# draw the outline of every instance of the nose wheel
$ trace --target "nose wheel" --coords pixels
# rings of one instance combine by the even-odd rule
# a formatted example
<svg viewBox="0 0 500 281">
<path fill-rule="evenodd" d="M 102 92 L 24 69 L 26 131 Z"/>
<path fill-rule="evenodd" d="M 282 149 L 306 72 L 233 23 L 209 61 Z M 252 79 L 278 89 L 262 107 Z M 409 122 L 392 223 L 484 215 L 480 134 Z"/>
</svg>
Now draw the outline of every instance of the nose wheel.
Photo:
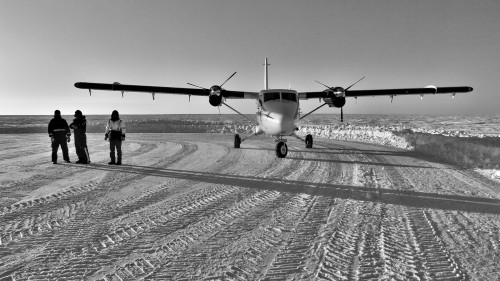
<svg viewBox="0 0 500 281">
<path fill-rule="evenodd" d="M 285 158 L 288 152 L 288 148 L 286 142 L 283 140 L 279 140 L 276 145 L 276 154 L 278 158 Z"/>
</svg>

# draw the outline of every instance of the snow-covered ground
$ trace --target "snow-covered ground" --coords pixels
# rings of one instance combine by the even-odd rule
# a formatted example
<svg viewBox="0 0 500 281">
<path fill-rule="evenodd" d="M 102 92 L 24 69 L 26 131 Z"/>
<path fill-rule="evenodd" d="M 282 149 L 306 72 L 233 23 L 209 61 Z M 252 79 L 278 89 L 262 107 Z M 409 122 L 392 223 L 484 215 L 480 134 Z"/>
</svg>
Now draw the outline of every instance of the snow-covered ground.
<svg viewBox="0 0 500 281">
<path fill-rule="evenodd" d="M 467 129 L 451 131 L 442 129 L 419 127 L 415 125 L 382 125 L 378 123 L 370 125 L 349 123 L 345 124 L 306 124 L 301 125 L 297 135 L 303 137 L 309 133 L 315 138 L 366 142 L 390 146 L 413 151 L 456 165 L 463 168 L 474 169 L 479 173 L 493 180 L 500 182 L 500 136 L 488 136 L 483 133 L 472 133 Z M 234 122 L 225 124 L 222 130 L 218 128 L 210 132 L 237 133 L 250 134 L 254 131 L 253 125 Z M 322 123 L 317 121 L 313 123 Z"/>
<path fill-rule="evenodd" d="M 87 134 L 92 165 L 51 164 L 49 139 L 45 134 L 1 135 L 0 143 L 0 280 L 496 280 L 500 278 L 500 185 L 466 169 L 426 156 L 420 152 L 365 142 L 315 138 L 314 148 L 306 149 L 300 141 L 290 138 L 288 158 L 280 159 L 275 156 L 273 138 L 260 136 L 244 142 L 240 149 L 233 149 L 233 136 L 224 134 L 129 134 L 124 144 L 124 166 L 109 166 L 108 145 L 101 134 Z M 371 138 L 392 139 L 374 132 Z M 70 158 L 76 160 L 72 142 Z M 326 134 L 323 127 L 315 133 Z M 362 133 L 357 140 L 367 137 Z"/>
<path fill-rule="evenodd" d="M 326 139 L 346 140 L 367 142 L 381 144 L 414 151 L 443 160 L 461 167 L 468 168 L 474 168 L 478 172 L 495 180 L 500 180 L 500 138 L 496 137 L 476 136 L 466 134 L 450 135 L 446 135 L 428 132 L 416 132 L 411 129 L 402 129 L 377 126 L 335 125 L 307 125 L 302 126 L 298 134 L 302 135 L 311 134 L 316 137 Z"/>
</svg>

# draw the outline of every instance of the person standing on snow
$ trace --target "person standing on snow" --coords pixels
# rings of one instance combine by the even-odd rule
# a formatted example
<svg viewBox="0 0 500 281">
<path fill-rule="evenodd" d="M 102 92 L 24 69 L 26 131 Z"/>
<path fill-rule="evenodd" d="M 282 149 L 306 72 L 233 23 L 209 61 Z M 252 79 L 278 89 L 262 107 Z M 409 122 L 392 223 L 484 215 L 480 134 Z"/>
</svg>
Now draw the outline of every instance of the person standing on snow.
<svg viewBox="0 0 500 281">
<path fill-rule="evenodd" d="M 90 163 L 90 159 L 87 146 L 86 131 L 86 118 L 80 110 L 76 110 L 74 116 L 75 117 L 73 121 L 69 126 L 70 128 L 74 130 L 75 149 L 79 159 L 76 163 L 81 164 L 86 164 Z"/>
<path fill-rule="evenodd" d="M 120 166 L 122 163 L 122 155 L 121 144 L 125 139 L 125 135 L 126 131 L 125 122 L 119 118 L 119 114 L 117 110 L 114 110 L 111 115 L 111 119 L 108 120 L 105 133 L 105 141 L 109 138 L 110 146 L 110 155 L 111 161 L 107 164 L 111 165 L 115 164 Z M 117 160 L 115 163 L 115 147 L 117 152 Z"/>
<path fill-rule="evenodd" d="M 52 163 L 57 165 L 57 153 L 60 144 L 63 154 L 63 158 L 66 163 L 71 163 L 69 158 L 67 142 L 71 142 L 70 141 L 71 132 L 65 119 L 62 118 L 59 110 L 55 110 L 54 114 L 54 118 L 49 122 L 48 129 L 48 134 L 51 139 L 52 153 Z"/>
</svg>

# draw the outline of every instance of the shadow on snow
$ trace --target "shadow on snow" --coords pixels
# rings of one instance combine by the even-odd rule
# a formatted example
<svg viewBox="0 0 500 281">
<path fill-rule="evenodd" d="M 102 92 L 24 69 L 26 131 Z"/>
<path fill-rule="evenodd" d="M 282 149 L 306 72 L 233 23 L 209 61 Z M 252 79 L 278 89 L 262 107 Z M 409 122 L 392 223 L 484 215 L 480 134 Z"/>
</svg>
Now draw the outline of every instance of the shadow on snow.
<svg viewBox="0 0 500 281">
<path fill-rule="evenodd" d="M 305 194 L 309 194 L 315 196 L 325 196 L 343 199 L 350 199 L 360 201 L 364 201 L 398 205 L 421 208 L 426 208 L 496 214 L 500 214 L 500 200 L 485 198 L 456 195 L 440 194 L 407 190 L 399 190 L 379 188 L 373 188 L 327 183 L 320 183 L 291 180 L 287 180 L 276 178 L 264 178 L 252 176 L 245 176 L 181 170 L 163 168 L 132 165 L 112 166 L 97 164 L 93 164 L 85 166 L 81 166 L 89 169 L 136 174 L 147 176 L 151 176 L 173 178 L 207 183 L 228 185 L 254 189 L 267 190 L 290 193 Z"/>
</svg>

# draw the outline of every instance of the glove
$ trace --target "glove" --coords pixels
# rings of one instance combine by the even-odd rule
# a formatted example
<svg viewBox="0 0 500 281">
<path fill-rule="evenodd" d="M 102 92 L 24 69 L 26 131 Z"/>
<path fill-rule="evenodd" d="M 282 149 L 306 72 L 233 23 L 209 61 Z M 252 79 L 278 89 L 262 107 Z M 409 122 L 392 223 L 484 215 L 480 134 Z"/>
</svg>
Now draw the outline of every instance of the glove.
<svg viewBox="0 0 500 281">
<path fill-rule="evenodd" d="M 67 136 L 67 142 L 69 143 L 71 139 L 71 137 L 69 136 Z"/>
<path fill-rule="evenodd" d="M 107 140 L 108 138 L 108 134 L 105 134 L 104 140 Z"/>
<path fill-rule="evenodd" d="M 125 135 L 122 135 L 121 138 L 122 141 L 125 141 Z"/>
<path fill-rule="evenodd" d="M 52 136 L 50 136 L 51 142 L 54 143 L 55 142 L 55 138 Z"/>
</svg>

